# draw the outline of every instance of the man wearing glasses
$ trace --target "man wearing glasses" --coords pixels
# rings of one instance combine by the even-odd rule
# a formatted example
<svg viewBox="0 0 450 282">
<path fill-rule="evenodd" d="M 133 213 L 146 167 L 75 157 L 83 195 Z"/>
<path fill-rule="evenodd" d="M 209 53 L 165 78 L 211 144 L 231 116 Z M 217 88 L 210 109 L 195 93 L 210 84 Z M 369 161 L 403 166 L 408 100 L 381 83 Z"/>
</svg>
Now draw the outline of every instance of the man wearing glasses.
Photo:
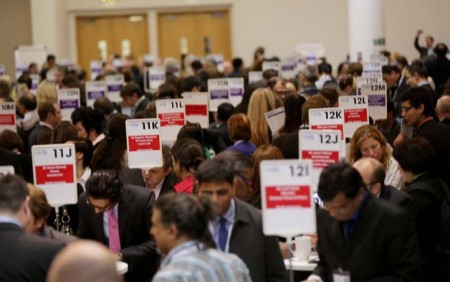
<svg viewBox="0 0 450 282">
<path fill-rule="evenodd" d="M 317 248 L 320 260 L 312 275 L 308 277 L 308 281 L 397 281 L 416 281 L 420 280 L 418 244 L 417 238 L 411 218 L 400 208 L 385 201 L 374 198 L 366 190 L 365 185 L 358 171 L 348 164 L 344 163 L 337 163 L 329 166 L 322 171 L 319 182 L 318 189 L 319 196 L 323 201 L 323 209 L 318 210 L 317 216 L 318 244 Z"/>
<path fill-rule="evenodd" d="M 354 163 L 353 166 L 360 174 L 368 192 L 374 197 L 384 199 L 398 206 L 402 207 L 406 211 L 415 219 L 415 209 L 414 202 L 410 195 L 403 191 L 400 191 L 393 187 L 389 185 L 385 185 L 384 182 L 386 172 L 382 163 L 377 160 L 373 158 L 362 158 Z"/>
<path fill-rule="evenodd" d="M 150 281 L 157 269 L 159 260 L 154 240 L 149 231 L 151 227 L 151 218 L 155 201 L 155 195 L 148 189 L 131 185 L 123 185 L 116 173 L 111 170 L 99 170 L 94 172 L 86 183 L 86 192 L 81 195 L 79 201 L 80 219 L 78 233 L 79 238 L 95 240 L 108 246 L 111 252 L 117 254 L 118 258 L 127 263 L 129 270 L 125 276 L 125 281 Z"/>
</svg>

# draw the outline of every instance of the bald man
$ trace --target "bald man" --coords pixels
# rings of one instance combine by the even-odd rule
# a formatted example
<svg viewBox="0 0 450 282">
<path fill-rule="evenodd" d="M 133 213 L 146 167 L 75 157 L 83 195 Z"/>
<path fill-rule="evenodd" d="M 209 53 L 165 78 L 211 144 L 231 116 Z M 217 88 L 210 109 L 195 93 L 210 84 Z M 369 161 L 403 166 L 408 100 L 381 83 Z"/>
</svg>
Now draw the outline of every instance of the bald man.
<svg viewBox="0 0 450 282">
<path fill-rule="evenodd" d="M 116 269 L 116 260 L 114 255 L 104 246 L 94 241 L 84 240 L 80 240 L 69 245 L 60 252 L 55 258 L 50 267 L 49 273 L 47 278 L 47 282 L 121 282 L 122 280 Z"/>
<path fill-rule="evenodd" d="M 436 107 L 436 113 L 440 123 L 450 126 L 450 96 L 448 95 L 444 95 L 438 99 Z"/>
<path fill-rule="evenodd" d="M 394 204 L 403 208 L 407 212 L 414 218 L 415 216 L 415 208 L 413 200 L 408 194 L 402 191 L 399 191 L 393 187 L 388 185 L 384 185 L 384 181 L 386 173 L 384 167 L 381 162 L 373 158 L 362 158 L 353 164 L 353 166 L 360 174 L 366 186 L 367 191 L 375 197 L 384 199 Z"/>
</svg>

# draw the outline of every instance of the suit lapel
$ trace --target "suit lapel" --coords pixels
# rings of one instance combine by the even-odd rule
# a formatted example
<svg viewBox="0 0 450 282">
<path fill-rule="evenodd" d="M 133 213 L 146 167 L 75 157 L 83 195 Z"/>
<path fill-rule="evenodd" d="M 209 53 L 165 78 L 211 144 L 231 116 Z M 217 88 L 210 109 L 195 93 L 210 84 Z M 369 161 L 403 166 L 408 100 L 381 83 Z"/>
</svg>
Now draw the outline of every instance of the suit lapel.
<svg viewBox="0 0 450 282">
<path fill-rule="evenodd" d="M 129 221 L 128 217 L 132 214 L 130 204 L 129 206 L 128 200 L 127 202 L 129 190 L 124 187 L 123 193 L 119 201 L 118 211 L 118 215 L 119 233 L 121 244 L 125 243 L 124 242 L 125 234 L 125 230 L 127 230 L 127 225 Z"/>
<path fill-rule="evenodd" d="M 94 224 L 96 230 L 96 234 L 99 234 L 100 238 L 99 239 L 106 244 L 108 240 L 107 239 L 104 230 L 103 213 L 96 214 L 94 211 L 94 209 L 92 207 L 92 212 Z"/>
</svg>

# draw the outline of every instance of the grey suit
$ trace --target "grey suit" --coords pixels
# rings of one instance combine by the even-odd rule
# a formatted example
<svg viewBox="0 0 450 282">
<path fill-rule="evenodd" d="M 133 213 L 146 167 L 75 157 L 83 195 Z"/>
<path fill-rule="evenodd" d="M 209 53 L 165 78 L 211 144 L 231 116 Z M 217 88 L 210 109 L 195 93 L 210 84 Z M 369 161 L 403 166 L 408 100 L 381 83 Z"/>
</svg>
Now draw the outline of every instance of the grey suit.
<svg viewBox="0 0 450 282">
<path fill-rule="evenodd" d="M 251 277 L 254 282 L 271 281 L 287 281 L 287 275 L 283 260 L 278 243 L 278 238 L 270 236 L 264 236 L 262 228 L 262 216 L 259 210 L 248 204 L 235 198 L 235 221 L 230 239 L 230 243 L 229 252 L 237 255 L 245 262 L 250 272 Z"/>
</svg>

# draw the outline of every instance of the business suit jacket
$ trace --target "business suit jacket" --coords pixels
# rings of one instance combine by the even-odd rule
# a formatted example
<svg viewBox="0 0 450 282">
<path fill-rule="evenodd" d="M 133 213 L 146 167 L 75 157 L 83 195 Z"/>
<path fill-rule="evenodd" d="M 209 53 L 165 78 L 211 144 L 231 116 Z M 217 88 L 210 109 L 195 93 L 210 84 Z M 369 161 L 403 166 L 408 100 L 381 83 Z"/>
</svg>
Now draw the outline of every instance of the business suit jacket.
<svg viewBox="0 0 450 282">
<path fill-rule="evenodd" d="M 150 191 L 141 187 L 130 185 L 124 185 L 122 194 L 118 203 L 118 213 L 119 233 L 123 257 L 123 261 L 128 263 L 129 270 L 125 276 L 126 281 L 150 281 L 158 267 L 159 261 L 159 256 L 156 251 L 155 241 L 149 232 L 151 227 L 151 218 L 155 200 L 154 194 Z M 84 192 L 80 197 L 79 202 L 80 218 L 78 232 L 79 237 L 82 238 L 95 240 L 108 246 L 108 240 L 105 235 L 103 224 L 103 213 L 96 214 L 93 207 L 87 203 L 87 196 Z"/>
<path fill-rule="evenodd" d="M 34 282 L 45 281 L 50 264 L 57 253 L 64 245 L 62 243 L 26 233 L 17 225 L 10 223 L 0 223 L 0 281 L 10 281 L 21 282 L 30 281 Z"/>
<path fill-rule="evenodd" d="M 295 132 L 291 132 L 280 136 L 274 139 L 272 143 L 272 145 L 276 146 L 282 152 L 284 159 L 299 159 L 299 133 L 300 132 L 296 131 Z"/>
<path fill-rule="evenodd" d="M 230 239 L 229 248 L 229 252 L 237 255 L 245 262 L 250 272 L 251 277 L 254 282 L 273 281 L 287 281 L 286 269 L 283 260 L 278 243 L 278 238 L 264 235 L 262 229 L 262 216 L 259 210 L 238 199 L 234 198 L 235 204 L 235 220 Z"/>
<path fill-rule="evenodd" d="M 415 220 L 416 216 L 416 209 L 415 207 L 413 198 L 405 192 L 397 190 L 397 189 L 391 186 L 387 185 L 385 185 L 381 190 L 379 197 L 379 198 L 384 199 L 400 207 L 404 208 L 404 209 L 407 213 L 411 215 L 412 219 Z"/>
<path fill-rule="evenodd" d="M 30 134 L 28 140 L 29 152 L 31 152 L 31 147 L 34 145 L 38 144 L 39 141 L 41 137 L 42 136 L 46 133 L 48 133 L 52 131 L 52 129 L 46 126 L 39 124 L 38 123 Z"/>
<path fill-rule="evenodd" d="M 437 175 L 443 180 L 448 187 L 450 187 L 450 128 L 447 126 L 439 123 L 434 120 L 429 120 L 418 127 L 414 136 L 415 137 L 421 137 L 427 140 L 431 144 L 435 151 L 437 157 L 436 160 L 436 167 L 435 167 Z"/>
<path fill-rule="evenodd" d="M 318 242 L 318 250 L 320 261 L 313 273 L 320 276 L 324 282 L 332 281 L 332 271 L 340 268 L 351 273 L 351 282 L 384 281 L 418 281 L 420 275 L 419 266 L 419 251 L 416 233 L 411 218 L 400 208 L 386 201 L 377 199 L 368 195 L 362 202 L 356 222 L 353 228 L 353 232 L 349 238 L 345 239 L 339 222 L 331 217 L 325 210 L 319 209 L 317 214 Z"/>
</svg>

